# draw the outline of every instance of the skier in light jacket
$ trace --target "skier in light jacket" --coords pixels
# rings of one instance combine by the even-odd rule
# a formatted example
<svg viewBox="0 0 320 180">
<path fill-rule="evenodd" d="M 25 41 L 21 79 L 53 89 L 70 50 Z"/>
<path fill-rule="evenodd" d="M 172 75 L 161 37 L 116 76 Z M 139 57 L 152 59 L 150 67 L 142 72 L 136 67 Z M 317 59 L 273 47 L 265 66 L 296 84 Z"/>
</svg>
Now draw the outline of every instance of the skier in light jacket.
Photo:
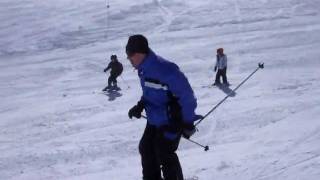
<svg viewBox="0 0 320 180">
<path fill-rule="evenodd" d="M 215 80 L 214 85 L 221 85 L 221 81 L 220 80 L 222 76 L 224 86 L 225 85 L 229 85 L 228 81 L 227 80 L 227 74 L 226 76 L 227 68 L 227 57 L 224 53 L 223 50 L 224 52 L 223 48 L 218 48 L 220 49 L 217 49 L 216 63 L 215 68 L 216 76 Z"/>
</svg>

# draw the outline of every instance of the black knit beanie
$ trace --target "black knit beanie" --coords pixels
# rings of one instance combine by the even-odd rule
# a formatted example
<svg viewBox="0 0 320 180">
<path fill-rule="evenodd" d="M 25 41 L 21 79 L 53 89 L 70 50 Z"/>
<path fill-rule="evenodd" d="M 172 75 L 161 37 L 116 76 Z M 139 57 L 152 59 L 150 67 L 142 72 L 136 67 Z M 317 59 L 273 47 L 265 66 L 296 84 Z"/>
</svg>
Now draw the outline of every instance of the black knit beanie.
<svg viewBox="0 0 320 180">
<path fill-rule="evenodd" d="M 129 37 L 128 42 L 126 46 L 126 52 L 127 54 L 140 53 L 148 54 L 149 52 L 148 42 L 146 38 L 142 35 L 138 34 L 137 35 L 133 35 Z"/>
</svg>

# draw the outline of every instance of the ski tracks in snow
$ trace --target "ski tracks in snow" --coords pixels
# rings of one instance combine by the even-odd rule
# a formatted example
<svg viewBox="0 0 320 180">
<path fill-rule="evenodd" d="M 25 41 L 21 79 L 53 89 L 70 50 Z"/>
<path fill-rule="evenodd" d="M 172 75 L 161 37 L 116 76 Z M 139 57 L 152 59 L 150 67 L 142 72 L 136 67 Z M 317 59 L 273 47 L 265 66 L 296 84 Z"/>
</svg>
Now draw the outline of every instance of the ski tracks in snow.
<svg viewBox="0 0 320 180">
<path fill-rule="evenodd" d="M 281 168 L 274 171 L 273 173 L 269 174 L 256 177 L 251 180 L 261 180 L 274 179 L 276 175 L 277 176 L 278 176 L 283 173 L 287 171 L 288 169 L 293 168 L 297 166 L 301 165 L 307 162 L 314 160 L 319 159 L 320 162 L 320 154 L 315 154 L 310 157 L 305 159 L 300 160 L 287 166 L 285 166 Z"/>
<path fill-rule="evenodd" d="M 289 156 L 293 154 L 295 150 L 296 150 L 306 143 L 309 140 L 313 138 L 317 139 L 318 137 L 316 136 L 320 136 L 320 126 L 309 133 L 297 139 L 291 144 L 286 147 L 280 154 L 277 155 L 281 156 L 277 159 L 279 160 L 274 161 L 270 164 L 268 164 L 253 178 L 250 180 L 259 180 L 274 179 L 274 177 L 284 173 L 292 168 L 296 167 L 310 161 L 312 161 L 320 158 L 320 153 L 310 152 L 306 152 L 306 155 L 307 153 L 309 157 L 305 158 L 298 158 L 298 160 L 292 160 L 294 162 L 290 163 L 291 162 L 284 162 L 285 160 L 290 161 L 288 157 Z M 279 165 L 278 166 L 283 166 L 279 168 L 275 167 L 272 173 L 265 173 L 272 168 L 272 166 L 277 166 L 278 163 Z M 287 165 L 281 165 L 280 163 L 285 164 L 287 163 Z"/>
<path fill-rule="evenodd" d="M 154 4 L 159 8 L 161 14 L 164 21 L 161 25 L 157 27 L 155 31 L 158 32 L 162 32 L 169 31 L 170 27 L 170 26 L 176 18 L 185 13 L 189 11 L 190 9 L 191 8 L 187 8 L 179 12 L 175 12 L 175 11 L 168 8 L 162 3 L 162 0 L 154 0 Z"/>
</svg>

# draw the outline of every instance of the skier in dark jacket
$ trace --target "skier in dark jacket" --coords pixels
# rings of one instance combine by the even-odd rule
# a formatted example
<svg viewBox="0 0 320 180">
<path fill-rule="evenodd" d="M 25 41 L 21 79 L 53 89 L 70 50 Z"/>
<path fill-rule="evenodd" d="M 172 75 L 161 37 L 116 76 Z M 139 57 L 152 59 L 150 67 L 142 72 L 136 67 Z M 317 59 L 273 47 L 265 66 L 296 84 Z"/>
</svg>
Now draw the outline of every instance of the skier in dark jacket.
<svg viewBox="0 0 320 180">
<path fill-rule="evenodd" d="M 127 56 L 131 63 L 138 71 L 143 94 L 141 98 L 136 105 L 131 108 L 128 113 L 129 118 L 135 117 L 140 118 L 143 110 L 146 110 L 147 122 L 145 130 L 139 145 L 139 151 L 141 155 L 143 174 L 143 180 L 162 180 L 161 170 L 165 180 L 183 180 L 183 174 L 176 151 L 180 141 L 181 135 L 186 138 L 190 138 L 195 132 L 194 121 L 202 117 L 195 114 L 197 103 L 192 89 L 187 79 L 176 64 L 168 61 L 157 55 L 149 48 L 147 39 L 141 35 L 134 35 L 129 37 L 126 49 Z"/>
<path fill-rule="evenodd" d="M 227 57 L 224 53 L 223 50 L 224 52 L 223 48 L 218 48 L 220 49 L 217 49 L 216 63 L 215 68 L 214 70 L 217 71 L 214 85 L 218 85 L 217 86 L 221 85 L 221 83 L 220 78 L 222 77 L 224 86 L 225 85 L 229 85 L 227 78 L 227 74 L 226 76 L 227 70 Z"/>
<path fill-rule="evenodd" d="M 118 88 L 117 85 L 117 77 L 120 76 L 123 70 L 123 66 L 118 60 L 116 55 L 111 55 L 111 61 L 108 65 L 104 70 L 104 72 L 107 72 L 110 68 L 111 70 L 110 75 L 108 79 L 108 86 L 103 89 L 103 91 L 105 91 L 112 88 Z"/>
</svg>

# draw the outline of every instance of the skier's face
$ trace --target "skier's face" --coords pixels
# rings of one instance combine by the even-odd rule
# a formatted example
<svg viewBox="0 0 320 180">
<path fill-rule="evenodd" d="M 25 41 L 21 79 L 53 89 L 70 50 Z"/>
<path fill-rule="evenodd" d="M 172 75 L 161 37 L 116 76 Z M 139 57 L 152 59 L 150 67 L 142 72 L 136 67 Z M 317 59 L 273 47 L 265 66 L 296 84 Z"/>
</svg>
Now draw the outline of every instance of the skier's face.
<svg viewBox="0 0 320 180">
<path fill-rule="evenodd" d="M 134 68 L 138 68 L 138 67 L 142 62 L 145 56 L 145 55 L 138 53 L 127 53 L 127 58 L 130 62 Z"/>
<path fill-rule="evenodd" d="M 129 60 L 133 67 L 137 68 L 138 64 L 135 57 L 135 56 L 134 52 L 133 54 L 127 54 L 127 59 Z"/>
</svg>

